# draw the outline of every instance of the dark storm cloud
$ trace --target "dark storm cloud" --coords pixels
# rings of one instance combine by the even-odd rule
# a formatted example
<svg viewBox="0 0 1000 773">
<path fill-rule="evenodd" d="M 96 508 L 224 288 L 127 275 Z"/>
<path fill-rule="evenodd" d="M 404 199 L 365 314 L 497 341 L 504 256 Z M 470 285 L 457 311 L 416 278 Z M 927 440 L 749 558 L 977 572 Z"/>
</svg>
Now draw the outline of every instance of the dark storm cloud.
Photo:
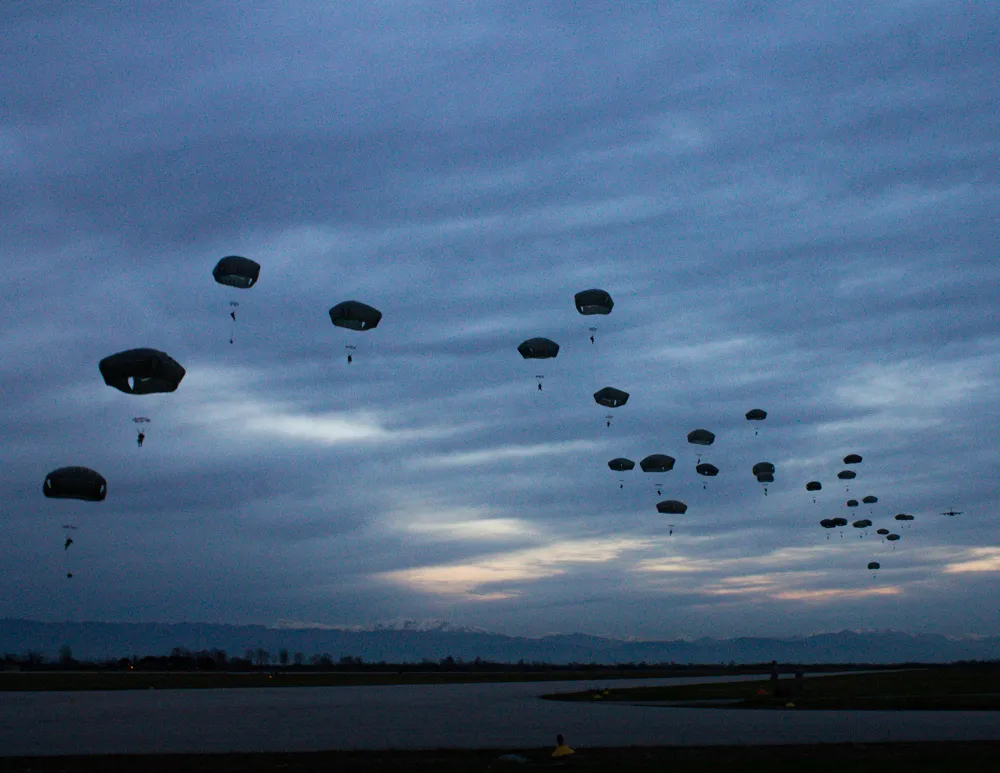
<svg viewBox="0 0 1000 773">
<path fill-rule="evenodd" d="M 996 632 L 944 603 L 960 596 L 971 611 L 983 600 L 997 537 L 985 518 L 997 500 L 991 473 L 997 368 L 997 114 L 997 11 L 935 3 L 805 4 L 630 6 L 598 3 L 358 4 L 247 7 L 225 3 L 133 7 L 9 5 L 2 10 L 5 110 L 0 126 L 0 233 L 4 244 L 0 415 L 13 461 L 2 475 L 9 498 L 3 573 L 17 580 L 0 598 L 4 613 L 59 618 L 58 520 L 80 514 L 79 569 L 102 579 L 81 597 L 90 617 L 363 623 L 382 617 L 440 615 L 512 632 L 579 629 L 628 635 L 786 633 L 898 621 L 920 607 L 926 630 Z M 817 521 L 844 510 L 840 458 L 851 450 L 864 454 L 856 491 L 878 493 L 877 525 L 900 510 L 919 514 L 874 586 L 863 569 L 873 552 L 853 533 L 828 537 Z M 138 345 L 165 349 L 189 370 L 177 393 L 139 399 L 105 388 L 95 365 L 103 356 Z M 47 470 L 84 462 L 108 476 L 110 497 L 96 509 L 39 499 Z M 212 283 L 214 261 L 236 252 L 262 263 L 260 284 L 242 293 Z M 332 327 L 326 309 L 352 298 L 384 312 L 379 328 L 362 334 Z M 671 453 L 677 468 L 660 476 L 608 471 L 607 458 Z M 703 455 L 722 470 L 703 490 L 685 434 L 698 425 L 719 435 Z M 587 286 L 610 289 L 617 303 L 610 317 L 580 317 L 571 296 Z M 608 429 L 591 393 L 610 384 L 633 394 Z M 562 344 L 557 360 L 522 361 L 516 344 L 538 334 Z M 655 501 L 681 497 L 691 507 L 670 536 Z M 779 468 L 766 498 L 749 469 L 762 459 Z M 151 416 L 147 446 L 135 448 L 131 416 Z M 742 415 L 757 405 L 771 412 L 756 438 Z M 812 477 L 825 483 L 815 506 L 802 487 Z M 933 515 L 951 505 L 969 512 L 963 520 Z M 232 346 L 229 300 L 240 301 Z"/>
</svg>

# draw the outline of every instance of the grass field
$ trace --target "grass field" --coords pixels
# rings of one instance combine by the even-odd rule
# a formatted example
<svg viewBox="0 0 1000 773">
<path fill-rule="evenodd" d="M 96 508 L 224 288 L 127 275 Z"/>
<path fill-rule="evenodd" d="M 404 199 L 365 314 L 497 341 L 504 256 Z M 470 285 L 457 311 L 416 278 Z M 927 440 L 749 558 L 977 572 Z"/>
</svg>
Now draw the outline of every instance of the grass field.
<svg viewBox="0 0 1000 773">
<path fill-rule="evenodd" d="M 967 710 L 1000 710 L 1000 666 L 985 664 L 981 665 L 931 667 L 902 671 L 811 677 L 803 678 L 800 695 L 794 679 L 780 679 L 776 690 L 770 679 L 693 685 L 643 687 L 546 695 L 547 699 L 582 701 L 663 702 L 673 705 L 692 705 L 716 708 L 786 709 L 791 702 L 796 709 Z"/>
<path fill-rule="evenodd" d="M 544 768 L 646 773 L 719 773 L 724 770 L 745 773 L 875 773 L 939 771 L 943 773 L 995 773 L 1000 767 L 1000 742 L 947 742 L 943 743 L 844 744 L 736 747 L 646 747 L 577 749 L 577 754 L 553 761 L 550 749 L 377 752 L 329 752 L 284 754 L 136 755 L 45 758 L 0 758 L 0 770 L 4 773 L 131 773 L 138 770 L 144 773 L 315 773 L 399 773 L 458 773 L 462 771 L 509 771 Z M 517 754 L 524 762 L 500 760 L 503 754 Z"/>
</svg>

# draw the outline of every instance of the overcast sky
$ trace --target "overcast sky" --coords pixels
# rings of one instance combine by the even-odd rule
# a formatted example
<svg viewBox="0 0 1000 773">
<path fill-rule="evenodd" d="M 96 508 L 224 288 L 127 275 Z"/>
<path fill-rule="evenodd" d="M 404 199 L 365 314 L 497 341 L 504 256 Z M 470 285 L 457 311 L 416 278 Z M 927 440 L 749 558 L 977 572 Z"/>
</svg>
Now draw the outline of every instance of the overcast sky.
<svg viewBox="0 0 1000 773">
<path fill-rule="evenodd" d="M 574 631 L 645 638 L 807 634 L 844 628 L 997 635 L 1000 306 L 1000 6 L 990 2 L 462 2 L 343 2 L 329 3 L 116 3 L 4 2 L 0 8 L 0 341 L 3 516 L 0 520 L 0 618 L 357 625 L 400 618 L 435 618 L 516 635 Z M 104 385 L 99 359 L 137 346 L 165 350 L 188 370 L 176 393 L 133 397 Z M 102 504 L 43 498 L 44 475 L 67 464 L 93 467 L 109 480 Z M 229 253 L 261 263 L 260 283 L 246 291 L 215 284 L 211 268 Z M 350 298 L 380 308 L 383 322 L 369 333 L 333 327 L 328 308 Z M 664 475 L 608 470 L 610 458 L 674 455 L 677 467 Z M 823 530 L 820 518 L 869 518 L 902 534 L 895 546 L 856 529 Z M 588 287 L 608 290 L 616 303 L 610 316 L 580 316 L 572 296 Z M 702 426 L 718 436 L 702 457 L 722 470 L 702 480 L 686 433 Z M 632 394 L 609 426 L 591 394 L 607 385 Z M 539 335 L 561 344 L 556 360 L 523 361 L 516 345 Z M 849 490 L 836 476 L 850 452 L 865 457 Z M 778 468 L 766 497 L 750 468 L 761 460 Z M 686 515 L 658 515 L 655 503 L 668 497 L 688 503 Z M 150 417 L 145 447 L 136 447 L 133 416 Z M 769 412 L 757 435 L 743 414 L 756 406 Z M 871 494 L 880 502 L 850 510 L 845 499 Z M 239 301 L 234 344 L 227 311 Z M 79 526 L 65 552 L 63 524 Z M 803 485 L 822 481 L 816 504 Z"/>
</svg>

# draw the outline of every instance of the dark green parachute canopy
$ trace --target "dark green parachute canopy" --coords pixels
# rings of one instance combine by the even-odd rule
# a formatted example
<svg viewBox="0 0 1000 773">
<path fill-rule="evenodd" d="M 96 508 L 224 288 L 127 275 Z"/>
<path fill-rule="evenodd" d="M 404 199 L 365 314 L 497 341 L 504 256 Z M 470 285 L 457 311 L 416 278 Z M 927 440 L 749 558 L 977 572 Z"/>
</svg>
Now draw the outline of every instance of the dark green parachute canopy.
<svg viewBox="0 0 1000 773">
<path fill-rule="evenodd" d="M 767 472 L 762 472 L 755 476 L 758 482 L 763 483 L 774 483 L 774 474 Z"/>
<path fill-rule="evenodd" d="M 715 476 L 719 473 L 719 469 L 711 463 L 701 463 L 696 466 L 696 472 L 701 475 L 706 476 Z"/>
<path fill-rule="evenodd" d="M 675 459 L 667 455 L 661 454 L 653 454 L 646 457 L 640 461 L 640 468 L 645 472 L 651 472 L 656 473 L 669 471 L 673 469 L 675 463 Z"/>
<path fill-rule="evenodd" d="M 891 533 L 886 536 L 887 541 L 897 541 L 900 539 L 900 535 L 892 533 Z"/>
<path fill-rule="evenodd" d="M 864 497 L 861 501 L 866 504 L 873 504 L 878 502 L 878 498 L 873 495 L 869 495 Z"/>
<path fill-rule="evenodd" d="M 855 528 L 867 528 L 872 526 L 872 521 L 867 519 L 859 520 L 853 522 L 852 526 Z"/>
<path fill-rule="evenodd" d="M 811 481 L 806 483 L 805 487 L 807 491 L 817 491 L 822 489 L 822 484 L 817 481 Z"/>
<path fill-rule="evenodd" d="M 860 503 L 856 500 L 854 499 L 850 499 L 845 503 L 849 507 L 857 507 Z"/>
<path fill-rule="evenodd" d="M 175 391 L 186 373 L 185 369 L 165 353 L 154 349 L 140 348 L 121 352 L 102 359 L 99 364 L 99 368 L 106 384 L 126 393 L 136 395 L 171 392 Z"/>
<path fill-rule="evenodd" d="M 911 521 L 916 518 L 912 515 L 900 513 L 896 515 L 895 514 L 894 519 L 898 521 Z"/>
<path fill-rule="evenodd" d="M 824 528 L 830 529 L 835 528 L 837 524 L 831 519 L 822 519 L 819 524 Z"/>
<path fill-rule="evenodd" d="M 848 523 L 847 519 L 841 517 L 837 517 L 832 519 L 835 526 L 842 527 L 847 525 Z"/>
<path fill-rule="evenodd" d="M 524 359 L 542 359 L 553 358 L 557 356 L 560 348 L 558 344 L 550 339 L 540 337 L 526 340 L 517 347 L 518 351 Z"/>
<path fill-rule="evenodd" d="M 880 563 L 875 561 L 868 563 L 867 568 L 870 570 L 876 570 L 880 569 Z"/>
<path fill-rule="evenodd" d="M 656 507 L 658 512 L 662 514 L 684 514 L 687 509 L 687 505 L 681 501 L 675 500 L 666 500 L 658 503 Z"/>
<path fill-rule="evenodd" d="M 329 315 L 334 325 L 354 330 L 365 331 L 373 329 L 377 327 L 382 317 L 382 312 L 359 301 L 349 300 L 336 305 L 329 310 Z"/>
<path fill-rule="evenodd" d="M 610 387 L 606 387 L 594 393 L 593 397 L 597 403 L 604 406 L 613 408 L 623 406 L 628 400 L 630 395 L 626 392 Z"/>
<path fill-rule="evenodd" d="M 756 408 L 752 409 L 745 414 L 745 419 L 752 421 L 758 421 L 766 419 L 767 412 L 762 409 Z"/>
<path fill-rule="evenodd" d="M 753 465 L 752 471 L 754 476 L 758 476 L 761 474 L 768 474 L 773 475 L 775 472 L 775 467 L 772 463 L 766 462 L 760 462 Z"/>
<path fill-rule="evenodd" d="M 709 446 L 714 442 L 715 437 L 714 433 L 704 429 L 696 429 L 688 434 L 687 437 L 688 442 L 692 444 Z"/>
<path fill-rule="evenodd" d="M 856 464 L 862 462 L 862 457 L 857 454 L 849 454 L 843 458 L 843 464 Z"/>
<path fill-rule="evenodd" d="M 107 492 L 107 482 L 99 473 L 89 468 L 78 466 L 73 466 L 56 469 L 46 476 L 43 486 L 43 494 L 49 498 L 69 498 L 95 502 L 104 500 Z"/>
<path fill-rule="evenodd" d="M 837 477 L 842 480 L 848 480 L 856 478 L 857 474 L 853 471 L 849 470 L 844 470 L 838 473 Z"/>
<path fill-rule="evenodd" d="M 614 303 L 609 293 L 603 290 L 597 289 L 591 289 L 576 293 L 575 298 L 575 305 L 580 314 L 589 315 L 600 314 L 607 315 L 613 310 Z"/>
<path fill-rule="evenodd" d="M 212 273 L 216 282 L 227 286 L 245 289 L 251 288 L 259 279 L 260 265 L 254 261 L 247 258 L 233 255 L 222 258 L 215 266 Z"/>
<path fill-rule="evenodd" d="M 611 459 L 608 463 L 609 468 L 615 471 L 628 471 L 634 469 L 636 463 L 628 458 L 620 458 Z"/>
<path fill-rule="evenodd" d="M 884 528 L 880 528 L 876 530 L 876 533 L 883 536 L 889 534 L 889 530 Z"/>
</svg>

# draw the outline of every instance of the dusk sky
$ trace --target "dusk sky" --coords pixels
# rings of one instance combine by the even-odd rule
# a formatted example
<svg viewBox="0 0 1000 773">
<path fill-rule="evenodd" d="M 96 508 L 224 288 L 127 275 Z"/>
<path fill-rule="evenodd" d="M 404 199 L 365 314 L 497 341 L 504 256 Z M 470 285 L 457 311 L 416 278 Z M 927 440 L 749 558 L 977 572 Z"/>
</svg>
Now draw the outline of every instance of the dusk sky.
<svg viewBox="0 0 1000 773">
<path fill-rule="evenodd" d="M 0 407 L 5 505 L 0 523 L 0 618 L 345 625 L 428 617 L 515 635 L 574 632 L 657 639 L 805 634 L 849 628 L 998 636 L 1000 378 L 1000 5 L 992 2 L 403 2 L 6 2 L 0 5 Z M 164 350 L 188 370 L 176 393 L 134 397 L 104 385 L 98 361 L 137 346 Z M 41 485 L 48 471 L 73 464 L 97 469 L 109 482 L 103 503 L 45 499 Z M 211 268 L 225 255 L 244 255 L 262 265 L 257 286 L 241 291 L 215 283 Z M 372 332 L 334 327 L 327 310 L 346 299 L 371 304 L 385 315 Z M 573 294 L 592 287 L 607 290 L 616 303 L 610 316 L 579 315 Z M 516 346 L 539 335 L 560 343 L 556 359 L 522 360 Z M 591 396 L 605 385 L 631 393 L 627 405 L 608 411 Z M 653 452 L 677 458 L 671 473 L 641 473 L 637 462 Z M 864 456 L 849 492 L 837 476 L 846 453 Z M 873 529 L 821 529 L 819 520 L 871 518 Z M 767 495 L 750 471 L 759 460 L 777 467 Z M 699 450 L 721 473 L 706 480 L 693 471 Z M 686 443 L 696 427 L 717 434 L 710 448 Z M 661 499 L 686 501 L 685 515 L 658 514 Z M 134 416 L 151 418 L 143 448 L 136 445 Z M 606 463 L 622 455 L 637 469 L 615 474 Z M 871 494 L 880 501 L 851 510 L 844 501 Z M 901 534 L 893 545 L 873 533 L 878 526 Z M 239 301 L 234 344 L 228 302 Z M 769 414 L 757 424 L 743 416 L 757 406 Z M 64 523 L 78 526 L 64 552 Z M 804 483 L 822 481 L 815 504 Z"/>
</svg>

